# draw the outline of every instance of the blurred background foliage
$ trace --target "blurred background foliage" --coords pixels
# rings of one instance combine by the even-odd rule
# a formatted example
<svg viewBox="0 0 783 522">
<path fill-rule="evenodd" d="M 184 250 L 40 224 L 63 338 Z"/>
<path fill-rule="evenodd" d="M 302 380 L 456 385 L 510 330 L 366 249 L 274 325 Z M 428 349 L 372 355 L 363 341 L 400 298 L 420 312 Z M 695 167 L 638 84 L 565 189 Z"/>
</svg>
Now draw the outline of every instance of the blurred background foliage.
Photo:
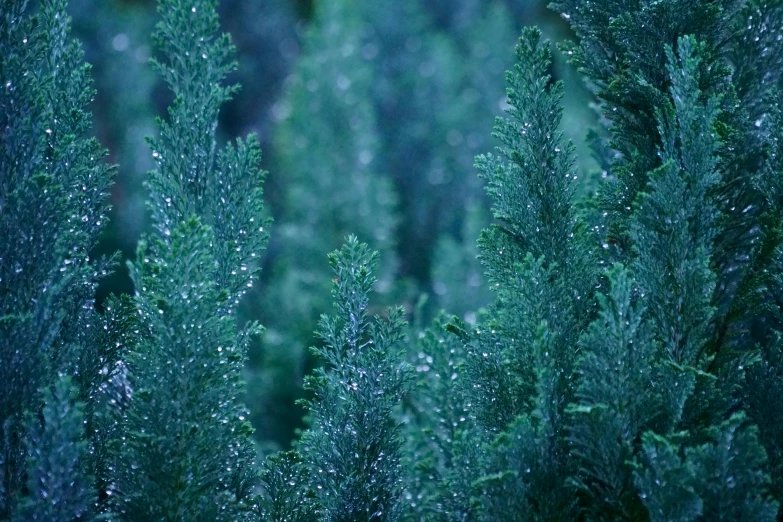
<svg viewBox="0 0 783 522">
<path fill-rule="evenodd" d="M 301 381 L 315 363 L 308 352 L 318 315 L 330 310 L 330 275 L 326 257 L 351 232 L 381 252 L 377 306 L 401 302 L 413 316 L 413 339 L 441 308 L 471 323 L 488 298 L 474 248 L 478 232 L 490 222 L 487 199 L 473 167 L 474 156 L 496 146 L 491 134 L 494 119 L 505 107 L 504 72 L 513 62 L 513 48 L 522 25 L 537 24 L 554 42 L 572 38 L 565 23 L 540 0 L 222 0 L 219 7 L 223 29 L 231 34 L 238 51 L 238 68 L 231 79 L 243 87 L 222 113 L 220 131 L 227 137 L 257 132 L 263 149 L 263 168 L 269 171 L 265 189 L 267 207 L 275 220 L 261 278 L 241 310 L 247 319 L 260 319 L 267 330 L 251 349 L 247 373 L 249 406 L 262 452 L 288 447 L 302 423 L 302 411 L 294 402 L 303 396 Z M 128 259 L 147 224 L 143 182 L 153 160 L 143 137 L 155 133 L 155 116 L 162 116 L 170 99 L 148 65 L 156 14 L 153 0 L 70 0 L 75 34 L 84 44 L 87 61 L 93 65 L 97 93 L 93 107 L 96 134 L 120 169 L 113 191 L 113 220 L 99 248 L 104 252 L 120 251 Z M 590 157 L 586 136 L 596 117 L 590 91 L 557 53 L 553 76 L 566 82 L 564 130 L 577 146 L 582 190 L 589 191 L 602 171 Z M 123 263 L 99 288 L 99 303 L 109 294 L 133 291 Z"/>
</svg>

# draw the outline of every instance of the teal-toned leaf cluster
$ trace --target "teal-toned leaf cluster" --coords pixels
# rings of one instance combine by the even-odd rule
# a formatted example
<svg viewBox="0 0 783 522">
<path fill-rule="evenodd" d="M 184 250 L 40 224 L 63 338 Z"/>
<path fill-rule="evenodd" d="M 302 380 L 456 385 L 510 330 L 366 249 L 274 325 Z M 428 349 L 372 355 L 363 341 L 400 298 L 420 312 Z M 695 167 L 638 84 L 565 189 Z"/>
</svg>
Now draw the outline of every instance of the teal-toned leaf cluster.
<svg viewBox="0 0 783 522">
<path fill-rule="evenodd" d="M 411 392 L 406 431 L 405 464 L 408 469 L 404 494 L 408 511 L 406 520 L 469 520 L 477 501 L 472 494 L 470 477 L 479 473 L 475 468 L 482 465 L 477 445 L 479 434 L 466 397 L 462 392 L 466 351 L 463 341 L 465 325 L 456 318 L 439 315 L 430 327 L 418 336 L 414 364 L 416 375 L 416 388 Z"/>
<path fill-rule="evenodd" d="M 233 51 L 227 35 L 219 35 L 215 1 L 186 2 L 174 0 L 159 2 L 160 21 L 155 35 L 161 58 L 153 63 L 175 96 L 166 121 L 159 121 L 160 137 L 149 141 L 158 167 L 149 175 L 150 207 L 156 232 L 140 241 L 135 260 L 130 264 L 139 328 L 127 359 L 133 398 L 122 417 L 123 432 L 110 489 L 113 509 L 119 520 L 251 520 L 257 510 L 254 489 L 258 478 L 248 413 L 242 402 L 242 370 L 249 338 L 260 331 L 254 323 L 240 329 L 235 314 L 237 304 L 257 276 L 261 252 L 268 238 L 261 194 L 260 154 L 255 136 L 218 150 L 215 136 L 219 106 L 236 90 L 221 83 L 235 65 L 230 59 Z"/>
<path fill-rule="evenodd" d="M 90 514 L 95 500 L 95 492 L 87 464 L 88 443 L 85 436 L 83 404 L 74 400 L 75 390 L 68 377 L 61 377 L 55 383 L 53 389 L 44 391 L 44 406 L 42 412 L 42 422 L 32 416 L 28 419 L 27 452 L 27 484 L 29 496 L 24 500 L 15 515 L 15 520 L 47 521 L 79 519 Z"/>
<path fill-rule="evenodd" d="M 302 32 L 301 52 L 273 109 L 272 160 L 270 209 L 277 223 L 270 245 L 267 271 L 248 308 L 267 328 L 261 344 L 251 352 L 250 402 L 258 437 L 267 447 L 286 445 L 301 424 L 302 410 L 283 406 L 304 395 L 302 376 L 316 363 L 307 353 L 319 316 L 329 310 L 329 269 L 322 259 L 341 244 L 346 235 L 353 234 L 381 252 L 377 289 L 380 308 L 391 303 L 412 304 L 425 292 L 429 297 L 421 311 L 422 320 L 429 321 L 441 307 L 474 323 L 477 308 L 488 302 L 490 293 L 482 283 L 482 269 L 476 258 L 475 236 L 490 221 L 489 204 L 473 168 L 474 155 L 488 146 L 493 117 L 500 112 L 504 86 L 495 79 L 509 66 L 516 32 L 515 21 L 502 0 L 480 3 L 463 0 L 447 9 L 455 20 L 445 28 L 433 13 L 443 8 L 431 2 L 386 0 L 362 4 L 340 1 L 314 3 L 308 25 Z"/>
<path fill-rule="evenodd" d="M 113 388 L 119 344 L 110 347 L 100 344 L 86 329 L 104 323 L 94 311 L 93 300 L 98 280 L 109 266 L 109 260 L 90 259 L 107 218 L 113 169 L 103 161 L 106 154 L 95 138 L 89 137 L 91 116 L 86 107 L 94 94 L 87 65 L 83 63 L 80 46 L 70 38 L 70 20 L 65 11 L 66 1 L 46 0 L 35 8 L 24 1 L 4 1 L 0 6 L 0 136 L 0 360 L 0 442 L 2 449 L 0 472 L 0 520 L 66 520 L 93 513 L 95 493 L 91 476 L 101 473 L 104 431 L 95 417 L 96 408 L 82 410 L 70 401 L 72 392 L 81 401 L 97 398 L 97 390 Z M 70 384 L 60 384 L 59 374 L 74 375 Z M 88 440 L 95 459 L 90 458 L 85 448 Z M 101 359 L 103 370 L 89 363 Z"/>
<path fill-rule="evenodd" d="M 271 522 L 305 522 L 317 519 L 316 506 L 313 493 L 309 486 L 310 471 L 297 452 L 282 452 L 272 456 L 265 461 L 261 476 L 263 488 L 266 495 L 261 514 L 261 520 Z"/>
<path fill-rule="evenodd" d="M 454 443 L 455 463 L 470 455 L 471 465 L 454 465 L 451 471 L 473 476 L 467 487 L 456 487 L 434 474 L 413 484 L 418 490 L 452 492 L 477 501 L 450 512 L 451 520 L 776 520 L 779 449 L 775 407 L 768 399 L 777 379 L 776 288 L 777 200 L 774 178 L 777 140 L 766 120 L 776 121 L 777 108 L 744 99 L 750 90 L 767 100 L 776 100 L 775 53 L 767 36 L 765 47 L 743 49 L 769 74 L 743 72 L 736 86 L 732 75 L 741 43 L 781 15 L 779 5 L 690 4 L 677 7 L 670 3 L 561 2 L 554 5 L 573 25 L 582 41 L 563 49 L 594 84 L 606 124 L 593 141 L 608 178 L 592 201 L 577 207 L 574 201 L 573 151 L 559 134 L 562 87 L 549 79 L 549 51 L 535 30 L 525 31 L 517 49 L 518 67 L 508 75 L 510 115 L 496 124 L 497 154 L 478 156 L 477 165 L 487 184 L 497 224 L 481 233 L 480 256 L 496 300 L 473 329 L 452 322 L 451 329 L 461 337 L 468 354 L 458 378 L 461 398 L 479 429 L 478 442 L 469 447 Z M 448 406 L 431 384 L 432 416 Z"/>
<path fill-rule="evenodd" d="M 217 0 L 159 0 L 154 68 L 169 90 L 169 109 L 149 143 L 154 166 L 146 181 L 151 225 L 127 265 L 134 293 L 94 303 L 99 280 L 116 269 L 114 258 L 95 256 L 108 215 L 113 169 L 90 131 L 92 84 L 78 44 L 71 37 L 66 0 L 0 1 L 0 521 L 326 522 L 781 521 L 783 494 L 783 112 L 783 2 L 776 0 L 556 0 L 552 5 L 579 38 L 561 49 L 590 87 L 599 124 L 586 133 L 595 159 L 580 162 L 563 114 L 566 95 L 549 44 L 536 27 L 523 30 L 493 135 L 499 146 L 474 158 L 495 223 L 483 228 L 485 206 L 463 168 L 488 137 L 475 133 L 496 109 L 494 68 L 508 28 L 500 4 L 432 2 L 427 15 L 414 0 L 355 5 L 345 0 L 316 3 L 300 60 L 275 111 L 284 191 L 279 257 L 263 258 L 271 225 L 263 201 L 260 145 L 255 135 L 221 144 L 219 114 L 239 88 L 227 81 L 237 66 L 230 37 L 220 32 Z M 255 447 L 248 403 L 271 401 L 302 423 L 292 447 L 275 452 L 277 440 Z M 278 357 L 309 377 L 272 386 L 276 368 L 257 367 Z M 256 305 L 274 326 L 267 334 L 243 314 Z M 266 352 L 245 375 L 248 347 L 257 341 Z M 492 303 L 479 310 L 477 262 Z M 265 261 L 271 269 L 258 294 L 247 299 Z M 325 311 L 331 281 L 331 309 L 311 333 L 314 316 Z M 593 164 L 601 169 L 581 183 L 582 166 Z M 288 420 L 275 433 L 289 435 L 295 428 Z M 324 255 L 353 228 L 341 249 Z M 382 308 L 397 297 L 409 306 Z M 307 362 L 302 347 L 316 339 Z M 249 395 L 243 377 L 255 379 Z"/>
<path fill-rule="evenodd" d="M 322 317 L 318 331 L 324 345 L 313 350 L 327 362 L 326 368 L 316 371 L 306 384 L 315 397 L 307 403 L 312 421 L 310 429 L 304 434 L 300 443 L 312 475 L 312 485 L 321 508 L 323 520 L 339 522 L 358 521 L 395 521 L 400 519 L 402 478 L 400 429 L 393 412 L 408 388 L 409 373 L 402 357 L 401 342 L 405 332 L 401 308 L 389 308 L 387 318 L 371 317 L 367 311 L 369 293 L 376 280 L 374 274 L 378 261 L 378 255 L 354 237 L 349 237 L 344 247 L 330 255 L 334 283 L 332 293 L 337 311 L 335 315 Z"/>
</svg>

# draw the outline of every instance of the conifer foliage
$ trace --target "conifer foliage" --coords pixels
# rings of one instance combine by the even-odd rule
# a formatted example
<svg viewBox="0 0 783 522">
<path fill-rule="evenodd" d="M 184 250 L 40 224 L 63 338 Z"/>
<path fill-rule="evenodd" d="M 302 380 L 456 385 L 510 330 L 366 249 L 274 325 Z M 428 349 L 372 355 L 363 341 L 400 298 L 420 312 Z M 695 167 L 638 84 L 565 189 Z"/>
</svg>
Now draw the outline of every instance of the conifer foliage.
<svg viewBox="0 0 783 522">
<path fill-rule="evenodd" d="M 159 4 L 161 19 L 155 35 L 162 59 L 154 64 L 174 95 L 167 121 L 160 121 L 160 138 L 149 140 L 158 168 L 149 175 L 150 204 L 156 232 L 140 242 L 136 259 L 130 264 L 141 328 L 128 360 L 134 396 L 123 418 L 127 435 L 121 447 L 112 492 L 118 519 L 131 521 L 154 520 L 251 520 L 255 510 L 253 489 L 257 480 L 249 420 L 241 399 L 241 374 L 248 338 L 259 330 L 255 325 L 239 330 L 234 313 L 240 298 L 257 276 L 257 261 L 268 238 L 263 214 L 258 144 L 254 136 L 217 150 L 215 132 L 219 107 L 236 88 L 221 85 L 226 75 L 234 66 L 229 36 L 217 34 L 218 22 L 214 1 L 163 0 Z"/>
<path fill-rule="evenodd" d="M 336 0 L 316 3 L 313 23 L 304 38 L 303 54 L 294 73 L 288 81 L 289 89 L 280 104 L 286 115 L 279 125 L 275 136 L 280 158 L 281 185 L 284 193 L 281 210 L 276 216 L 278 249 L 259 305 L 267 331 L 264 336 L 265 365 L 260 368 L 261 376 L 250 392 L 257 398 L 264 398 L 260 411 L 270 416 L 280 408 L 289 410 L 285 403 L 302 394 L 300 381 L 308 348 L 312 343 L 319 316 L 330 309 L 330 269 L 323 259 L 341 244 L 349 232 L 381 251 L 382 262 L 377 274 L 387 294 L 392 288 L 396 270 L 394 237 L 396 196 L 389 177 L 381 168 L 379 132 L 369 93 L 376 72 L 372 62 L 362 53 L 364 25 L 360 12 L 350 1 Z M 285 433 L 286 423 L 280 421 L 269 427 L 275 432 L 265 434 L 271 438 L 289 438 L 291 434 Z M 268 418 L 255 419 L 263 426 L 269 425 Z M 270 380 L 277 381 L 274 387 L 267 385 Z M 272 372 L 274 367 L 282 367 L 283 371 Z M 293 409 L 300 418 L 304 411 Z"/>
<path fill-rule="evenodd" d="M 324 346 L 313 350 L 327 362 L 327 368 L 318 371 L 305 383 L 315 396 L 308 404 L 312 417 L 312 426 L 301 441 L 312 475 L 312 481 L 322 513 L 322 520 L 331 522 L 398 521 L 402 510 L 401 494 L 402 478 L 400 429 L 393 413 L 409 386 L 409 371 L 403 361 L 400 343 L 405 333 L 401 307 L 389 309 L 387 318 L 370 317 L 367 311 L 370 290 L 375 282 L 378 254 L 350 236 L 342 249 L 331 254 L 329 259 L 334 275 L 333 296 L 337 310 L 337 315 L 322 317 L 318 331 Z"/>
<path fill-rule="evenodd" d="M 23 502 L 17 513 L 18 520 L 42 521 L 65 521 L 83 517 L 91 511 L 96 497 L 89 471 L 86 466 L 88 446 L 84 431 L 84 419 L 83 404 L 74 399 L 74 387 L 67 376 L 56 381 L 53 391 L 47 389 L 44 394 L 43 423 L 35 417 L 28 418 L 27 450 L 28 458 L 27 475 L 28 497 Z"/>
<path fill-rule="evenodd" d="M 644 518 L 644 510 L 633 495 L 632 476 L 629 462 L 633 454 L 637 436 L 650 424 L 655 413 L 653 391 L 647 387 L 655 354 L 648 325 L 643 319 L 645 311 L 643 304 L 634 299 L 633 283 L 627 271 L 620 265 L 616 265 L 607 273 L 612 286 L 607 295 L 598 294 L 599 315 L 583 334 L 579 344 L 582 354 L 578 366 L 580 380 L 575 395 L 577 402 L 569 407 L 571 449 L 581 468 L 575 484 L 581 490 L 586 491 L 591 501 L 587 508 L 590 515 L 598 518 L 606 516 L 630 520 Z"/>
<path fill-rule="evenodd" d="M 316 503 L 313 492 L 310 487 L 310 471 L 306 463 L 302 461 L 301 455 L 295 451 L 289 451 L 270 456 L 264 463 L 261 475 L 262 485 L 266 495 L 265 500 L 262 504 L 261 520 L 265 522 L 308 522 L 317 519 Z"/>
<path fill-rule="evenodd" d="M 481 438 L 469 406 L 469 400 L 461 391 L 465 381 L 464 368 L 467 350 L 463 343 L 464 331 L 458 319 L 441 315 L 418 338 L 415 370 L 419 386 L 411 394 L 406 448 L 405 463 L 408 468 L 404 493 L 408 504 L 405 520 L 450 521 L 470 521 L 475 507 L 475 501 L 472 497 L 471 484 L 481 464 L 479 447 Z"/>
<path fill-rule="evenodd" d="M 484 477 L 482 501 L 489 519 L 510 515 L 512 520 L 570 520 L 573 516 L 573 495 L 564 488 L 571 471 L 565 435 L 565 407 L 573 398 L 574 349 L 580 332 L 589 321 L 593 287 L 598 276 L 585 237 L 577 221 L 572 201 L 575 181 L 573 145 L 564 141 L 559 126 L 561 113 L 562 83 L 551 83 L 547 71 L 551 60 L 548 44 L 541 42 L 539 30 L 527 29 L 519 41 L 515 71 L 508 73 L 509 118 L 497 119 L 496 136 L 503 143 L 496 155 L 478 156 L 477 165 L 494 200 L 493 213 L 500 223 L 483 232 L 479 240 L 480 255 L 490 286 L 498 295 L 488 317 L 470 334 L 467 368 L 471 378 L 464 384 L 474 406 L 474 415 L 485 433 L 486 444 L 498 437 L 486 465 L 495 473 Z"/>
<path fill-rule="evenodd" d="M 495 134 L 502 144 L 496 155 L 479 156 L 476 163 L 487 183 L 498 223 L 479 238 L 480 257 L 497 299 L 473 332 L 454 322 L 448 328 L 463 338 L 467 352 L 461 393 L 479 430 L 479 450 L 453 443 L 457 464 L 471 457 L 476 464 L 459 467 L 474 478 L 467 484 L 435 478 L 437 487 L 477 499 L 449 513 L 458 520 L 775 520 L 778 512 L 773 478 L 779 476 L 779 443 L 773 443 L 778 424 L 760 416 L 777 409 L 763 398 L 779 374 L 775 331 L 753 337 L 768 339 L 760 361 L 745 327 L 774 328 L 777 306 L 759 302 L 776 291 L 772 250 L 778 240 L 774 183 L 769 173 L 777 170 L 775 134 L 752 133 L 776 112 L 752 106 L 759 118 L 752 123 L 728 76 L 735 65 L 717 50 L 729 36 L 737 5 L 689 5 L 676 25 L 667 24 L 676 7 L 665 2 L 645 3 L 632 11 L 626 3 L 565 2 L 565 14 L 583 38 L 581 46 L 565 48 L 598 87 L 598 97 L 609 111 L 609 141 L 598 141 L 612 175 L 593 203 L 602 218 L 578 212 L 572 202 L 573 154 L 558 132 L 561 87 L 547 77 L 548 53 L 536 30 L 525 30 L 517 50 L 518 66 L 509 76 L 509 118 L 499 120 Z M 755 90 L 775 99 L 769 75 L 744 75 L 742 92 Z M 736 147 L 757 151 L 766 162 L 738 161 Z M 754 6 L 766 19 L 777 19 L 779 6 Z M 630 44 L 639 54 L 622 61 L 603 53 L 626 53 Z M 731 206 L 750 198 L 752 202 L 737 219 Z M 434 400 L 431 415 L 445 411 L 447 401 Z M 752 193 L 765 185 L 766 200 Z M 649 26 L 657 31 L 641 45 Z M 743 11 L 753 21 L 758 11 Z"/>
<path fill-rule="evenodd" d="M 106 217 L 111 172 L 95 139 L 87 138 L 91 84 L 77 44 L 70 39 L 65 0 L 0 1 L 0 522 L 83 520 L 152 521 L 376 522 L 613 521 L 654 522 L 781 521 L 783 493 L 783 194 L 783 112 L 779 106 L 783 65 L 783 2 L 776 0 L 562 0 L 554 3 L 581 39 L 563 48 L 594 88 L 604 119 L 592 142 L 607 178 L 585 204 L 576 200 L 578 181 L 574 148 L 561 131 L 563 84 L 550 78 L 551 49 L 534 27 L 523 31 L 507 81 L 508 114 L 495 122 L 496 151 L 475 158 L 497 222 L 480 233 L 477 248 L 494 301 L 472 326 L 443 314 L 419 337 L 412 369 L 403 354 L 407 330 L 402 307 L 372 316 L 370 304 L 380 256 L 354 236 L 330 256 L 334 314 L 322 316 L 313 353 L 323 364 L 306 380 L 308 427 L 292 450 L 270 456 L 257 468 L 241 375 L 248 343 L 261 327 L 237 321 L 239 301 L 256 279 L 269 225 L 263 214 L 259 145 L 254 136 L 218 147 L 216 133 L 219 109 L 237 89 L 223 82 L 235 66 L 229 36 L 220 34 L 215 0 L 159 0 L 156 68 L 174 98 L 150 145 L 156 166 L 147 181 L 154 230 L 143 238 L 129 267 L 136 294 L 129 300 L 111 298 L 99 314 L 92 303 L 97 281 L 112 263 L 90 259 Z M 416 148 L 400 122 L 381 130 L 397 102 L 372 107 L 366 98 L 386 92 L 369 79 L 374 48 L 347 0 L 319 4 L 319 29 L 307 38 L 316 60 L 304 61 L 289 100 L 337 114 L 334 128 L 293 113 L 280 137 L 293 143 L 285 164 L 332 195 L 336 174 L 356 181 L 358 193 L 329 208 L 307 191 L 291 193 L 291 214 L 310 254 L 323 248 L 312 224 L 351 201 L 334 233 L 369 214 L 375 221 L 352 225 L 384 242 L 395 221 L 387 185 L 374 177 L 376 158 L 401 159 L 376 141 L 389 132 L 403 154 Z M 291 270 L 278 288 L 281 295 L 302 283 L 317 298 L 319 270 L 307 262 L 302 273 Z M 334 147 L 346 152 L 331 165 L 297 153 L 298 142 L 308 151 Z M 408 32 L 380 27 L 417 52 L 421 48 Z M 332 36 L 344 42 L 339 53 L 317 54 Z M 303 341 L 298 331 L 277 336 L 294 351 Z M 338 134 L 340 120 L 355 122 L 351 133 Z M 397 4 L 402 14 L 416 11 L 408 1 Z M 424 154 L 438 173 L 439 154 Z"/>
<path fill-rule="evenodd" d="M 758 424 L 760 437 L 764 444 L 769 460 L 775 498 L 783 499 L 783 418 L 779 398 L 783 390 L 783 301 L 783 251 L 780 245 L 782 229 L 780 225 L 783 214 L 783 193 L 780 174 L 783 170 L 783 151 L 781 147 L 783 143 L 780 104 L 770 110 L 767 126 L 769 134 L 770 154 L 757 181 L 759 190 L 765 195 L 766 208 L 764 221 L 767 225 L 764 240 L 765 245 L 760 258 L 771 258 L 773 269 L 754 274 L 754 279 L 761 279 L 764 284 L 761 291 L 749 301 L 755 307 L 763 306 L 762 310 L 769 314 L 770 328 L 760 353 L 761 361 L 749 369 L 748 385 L 744 391 L 744 404 L 749 414 Z M 780 98 L 776 90 L 772 99 Z"/>
<path fill-rule="evenodd" d="M 86 107 L 93 95 L 88 66 L 83 63 L 79 44 L 71 39 L 65 0 L 44 0 L 34 5 L 25 1 L 5 0 L 0 5 L 0 214 L 0 383 L 0 520 L 68 520 L 91 513 L 96 496 L 90 476 L 96 461 L 89 459 L 83 424 L 88 423 L 90 454 L 102 454 L 92 417 L 79 406 L 79 399 L 97 398 L 97 389 L 108 382 L 111 372 L 92 371 L 114 363 L 105 347 L 92 344 L 89 330 L 99 323 L 92 304 L 97 280 L 106 264 L 89 259 L 106 219 L 112 169 L 102 162 L 105 152 L 94 138 L 88 137 L 91 116 Z M 73 380 L 58 378 L 59 373 L 75 375 Z M 92 364 L 105 355 L 99 368 Z"/>
</svg>

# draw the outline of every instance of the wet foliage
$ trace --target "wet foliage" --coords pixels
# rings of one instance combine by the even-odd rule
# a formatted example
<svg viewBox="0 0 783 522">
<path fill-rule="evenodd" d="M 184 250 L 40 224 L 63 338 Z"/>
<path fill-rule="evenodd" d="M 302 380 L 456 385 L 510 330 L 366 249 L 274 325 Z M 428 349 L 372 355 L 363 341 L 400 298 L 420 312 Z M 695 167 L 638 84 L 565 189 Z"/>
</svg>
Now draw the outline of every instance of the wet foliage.
<svg viewBox="0 0 783 522">
<path fill-rule="evenodd" d="M 546 16 L 539 2 L 420 1 L 330 2 L 163 0 L 147 4 L 106 2 L 69 17 L 66 0 L 0 2 L 0 521 L 248 522 L 781 521 L 783 494 L 783 174 L 780 97 L 783 66 L 783 1 L 558 0 Z M 577 38 L 555 53 L 549 39 L 558 15 Z M 514 27 L 509 14 L 539 18 L 546 29 Z M 96 63 L 97 96 L 84 55 Z M 88 37 L 84 52 L 71 25 Z M 588 100 L 596 114 L 578 116 Z M 93 133 L 113 146 L 108 155 Z"/>
</svg>

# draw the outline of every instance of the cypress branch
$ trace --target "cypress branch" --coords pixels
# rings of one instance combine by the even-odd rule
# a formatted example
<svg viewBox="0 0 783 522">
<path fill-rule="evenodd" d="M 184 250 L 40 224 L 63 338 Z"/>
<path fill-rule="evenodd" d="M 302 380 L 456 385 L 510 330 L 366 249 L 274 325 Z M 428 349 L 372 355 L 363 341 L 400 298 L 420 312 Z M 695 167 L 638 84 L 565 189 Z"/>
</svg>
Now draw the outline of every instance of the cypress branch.
<svg viewBox="0 0 783 522">
<path fill-rule="evenodd" d="M 254 488 L 258 478 L 247 410 L 241 402 L 242 386 L 241 374 L 249 338 L 260 331 L 255 323 L 239 329 L 235 313 L 238 302 L 257 276 L 259 256 L 267 241 L 268 224 L 263 215 L 258 143 L 254 136 L 218 150 L 215 135 L 219 107 L 237 88 L 221 84 L 234 65 L 228 35 L 219 35 L 215 0 L 163 0 L 157 5 L 161 18 L 155 36 L 162 57 L 153 63 L 175 96 L 167 121 L 159 121 L 160 137 L 149 141 L 158 168 L 149 175 L 150 206 L 156 233 L 142 240 L 130 268 L 141 329 L 127 361 L 135 394 L 123 419 L 125 433 L 111 490 L 119 520 L 252 520 L 258 508 Z"/>
<path fill-rule="evenodd" d="M 510 117 L 497 120 L 495 136 L 502 142 L 497 155 L 478 156 L 476 163 L 482 177 L 489 181 L 487 191 L 494 198 L 493 211 L 500 223 L 483 232 L 479 240 L 480 258 L 485 267 L 488 282 L 498 295 L 489 315 L 470 336 L 467 370 L 473 384 L 465 387 L 487 442 L 499 433 L 488 454 L 488 474 L 476 482 L 488 518 L 511 516 L 513 520 L 570 520 L 575 501 L 566 486 L 570 466 L 565 435 L 564 409 L 574 395 L 575 348 L 580 331 L 587 325 L 592 314 L 590 303 L 596 278 L 590 248 L 572 205 L 575 178 L 573 145 L 564 142 L 560 128 L 562 83 L 551 83 L 547 72 L 551 61 L 550 52 L 537 29 L 525 29 L 518 46 L 516 70 L 507 74 Z"/>
<path fill-rule="evenodd" d="M 65 0 L 44 0 L 34 5 L 24 1 L 4 0 L 0 5 L 0 90 L 0 129 L 3 145 L 0 149 L 0 317 L 0 437 L 4 454 L 0 471 L 0 520 L 19 512 L 22 502 L 28 515 L 65 517 L 70 508 L 88 517 L 94 507 L 90 501 L 55 496 L 45 501 L 55 504 L 62 500 L 62 511 L 46 511 L 41 497 L 28 497 L 26 471 L 39 475 L 45 471 L 37 466 L 58 451 L 50 442 L 57 437 L 79 448 L 84 432 L 63 432 L 55 426 L 44 427 L 38 436 L 51 439 L 36 449 L 38 460 L 32 462 L 25 448 L 26 432 L 25 416 L 46 415 L 45 407 L 65 408 L 62 395 L 46 406 L 43 391 L 55 385 L 59 374 L 72 375 L 80 399 L 88 399 L 91 386 L 106 384 L 106 377 L 80 366 L 90 350 L 104 350 L 89 344 L 80 331 L 85 325 L 100 321 L 92 305 L 97 282 L 111 264 L 105 260 L 92 260 L 90 256 L 106 223 L 113 168 L 103 163 L 106 151 L 90 136 L 91 115 L 87 108 L 94 94 L 88 65 L 83 63 L 81 47 L 71 38 Z M 72 479 L 86 490 L 83 499 L 95 496 L 87 465 Z M 89 433 L 94 451 L 104 451 L 103 442 Z"/>
<path fill-rule="evenodd" d="M 19 521 L 68 522 L 88 516 L 94 505 L 96 498 L 91 477 L 86 466 L 89 450 L 84 428 L 85 418 L 83 404 L 75 400 L 76 389 L 69 377 L 60 377 L 53 388 L 44 391 L 44 404 L 41 420 L 33 416 L 28 417 L 26 441 L 28 459 L 27 466 L 27 483 L 28 497 L 23 501 L 14 518 Z"/>
<path fill-rule="evenodd" d="M 402 478 L 400 429 L 393 413 L 410 386 L 408 368 L 403 362 L 399 344 L 405 334 L 401 308 L 389 309 L 387 318 L 370 317 L 367 312 L 370 291 L 376 280 L 373 274 L 378 262 L 378 255 L 354 237 L 349 237 L 342 249 L 331 254 L 329 258 L 334 276 L 333 294 L 337 315 L 322 317 L 318 331 L 324 345 L 312 350 L 326 361 L 327 367 L 316 371 L 305 383 L 315 396 L 307 405 L 312 415 L 312 426 L 304 435 L 300 443 L 311 471 L 313 486 L 321 507 L 321 519 L 334 522 L 399 521 L 402 510 Z"/>
</svg>

